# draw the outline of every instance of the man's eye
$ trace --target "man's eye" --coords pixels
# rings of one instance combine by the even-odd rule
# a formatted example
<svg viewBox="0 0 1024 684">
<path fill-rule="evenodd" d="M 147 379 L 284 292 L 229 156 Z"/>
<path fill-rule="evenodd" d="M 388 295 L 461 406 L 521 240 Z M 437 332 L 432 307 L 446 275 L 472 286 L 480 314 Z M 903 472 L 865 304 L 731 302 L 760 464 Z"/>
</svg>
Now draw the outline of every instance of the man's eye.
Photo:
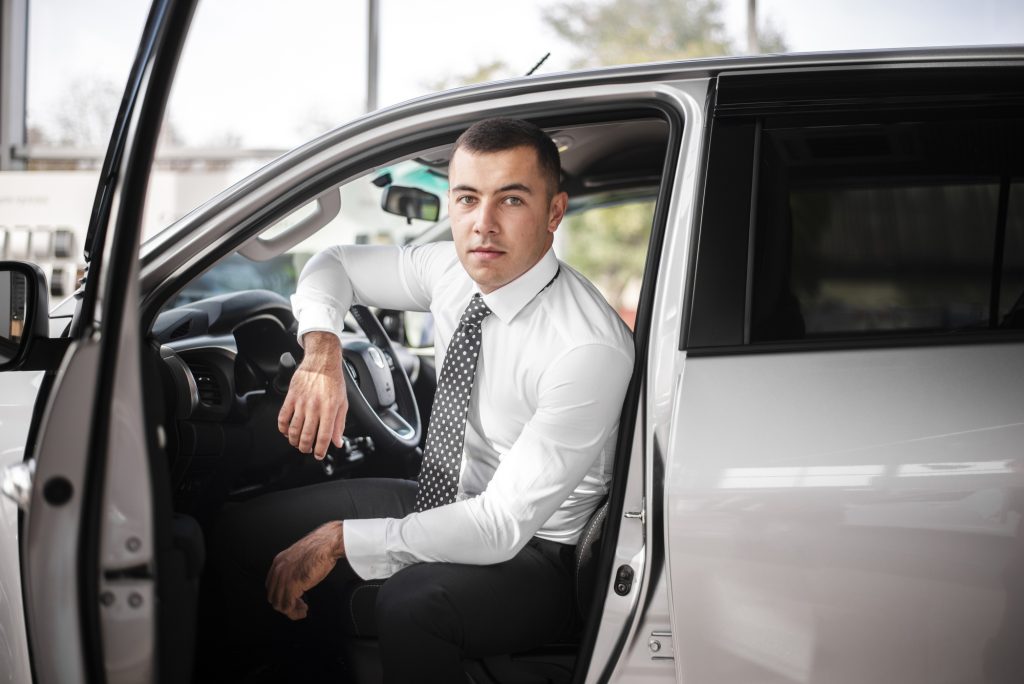
<svg viewBox="0 0 1024 684">
<path fill-rule="evenodd" d="M 523 205 L 522 198 L 512 196 L 505 199 L 505 203 L 514 206 L 519 206 Z"/>
<path fill-rule="evenodd" d="M 459 196 L 456 200 L 458 204 L 467 205 L 472 204 L 475 200 L 475 198 L 471 196 Z"/>
</svg>

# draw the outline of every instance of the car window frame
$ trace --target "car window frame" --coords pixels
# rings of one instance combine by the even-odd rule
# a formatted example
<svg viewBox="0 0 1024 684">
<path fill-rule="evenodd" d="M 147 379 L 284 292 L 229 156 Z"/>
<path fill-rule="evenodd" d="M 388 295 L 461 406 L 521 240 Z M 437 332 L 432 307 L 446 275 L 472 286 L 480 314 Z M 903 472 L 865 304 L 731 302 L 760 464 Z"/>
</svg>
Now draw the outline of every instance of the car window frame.
<svg viewBox="0 0 1024 684">
<path fill-rule="evenodd" d="M 557 128 L 568 120 L 575 124 L 657 117 L 667 122 L 667 137 L 637 309 L 634 337 L 636 353 L 633 375 L 628 386 L 617 439 L 611 487 L 608 494 L 609 508 L 604 539 L 617 540 L 625 506 L 625 493 L 630 474 L 634 440 L 643 438 L 633 433 L 642 412 L 643 393 L 659 272 L 674 192 L 679 182 L 676 173 L 686 124 L 682 109 L 668 98 L 625 92 L 620 98 L 598 102 L 575 100 L 526 104 L 503 110 L 502 115 L 529 119 L 541 128 Z M 370 154 L 356 154 L 329 169 L 293 186 L 281 197 L 242 219 L 231 232 L 198 258 L 192 258 L 155 287 L 142 293 L 142 325 L 148 336 L 163 305 L 178 290 L 249 239 L 328 188 L 354 179 L 373 168 L 424 150 L 451 144 L 467 125 L 482 116 L 478 113 L 455 123 L 439 124 L 431 128 L 421 128 L 413 135 L 392 138 L 390 146 L 376 146 Z M 594 601 L 584 628 L 573 681 L 583 682 L 592 665 L 616 555 L 616 544 L 604 543 L 598 557 Z M 616 652 L 603 655 L 601 669 L 612 669 L 625 642 L 620 638 L 616 643 Z M 213 200 L 196 211 L 209 211 L 221 205 Z M 163 249 L 175 233 L 169 232 L 160 238 Z M 634 620 L 639 607 L 633 603 L 629 620 Z M 228 189 L 222 197 L 229 199 L 236 190 Z M 652 553 L 650 540 L 647 541 L 648 556 Z M 648 564 L 645 573 L 655 572 Z M 655 90 L 660 84 L 650 83 Z"/>
</svg>

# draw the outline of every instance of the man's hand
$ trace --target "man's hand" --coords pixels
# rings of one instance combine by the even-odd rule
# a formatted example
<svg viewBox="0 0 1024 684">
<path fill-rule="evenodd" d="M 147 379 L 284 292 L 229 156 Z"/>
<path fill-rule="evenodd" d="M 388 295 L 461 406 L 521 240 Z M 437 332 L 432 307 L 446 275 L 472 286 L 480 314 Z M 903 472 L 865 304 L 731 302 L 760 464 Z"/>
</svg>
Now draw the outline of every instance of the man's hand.
<svg viewBox="0 0 1024 684">
<path fill-rule="evenodd" d="M 334 334 L 322 332 L 311 332 L 304 335 L 305 352 L 304 359 L 292 377 L 287 395 L 278 417 L 278 430 L 289 439 L 290 444 L 303 453 L 313 452 L 317 459 L 324 459 L 330 441 L 341 448 L 346 415 L 348 407 L 340 342 Z"/>
<path fill-rule="evenodd" d="M 305 619 L 309 607 L 302 598 L 303 593 L 319 584 L 335 566 L 337 560 L 344 557 L 344 539 L 342 522 L 330 522 L 321 526 L 275 556 L 265 584 L 268 598 L 274 609 L 293 620 Z"/>
</svg>

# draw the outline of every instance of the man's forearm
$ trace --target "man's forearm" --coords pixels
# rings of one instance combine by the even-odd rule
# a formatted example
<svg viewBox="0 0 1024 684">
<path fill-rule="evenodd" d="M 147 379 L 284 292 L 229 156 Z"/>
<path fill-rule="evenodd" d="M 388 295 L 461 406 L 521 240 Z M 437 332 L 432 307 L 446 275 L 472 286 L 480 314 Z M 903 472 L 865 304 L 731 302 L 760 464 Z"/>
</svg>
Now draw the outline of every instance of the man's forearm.
<svg viewBox="0 0 1024 684">
<path fill-rule="evenodd" d="M 344 530 L 343 521 L 332 521 L 320 527 L 323 532 L 324 543 L 329 547 L 331 556 L 336 560 L 340 559 L 345 557 Z"/>
</svg>

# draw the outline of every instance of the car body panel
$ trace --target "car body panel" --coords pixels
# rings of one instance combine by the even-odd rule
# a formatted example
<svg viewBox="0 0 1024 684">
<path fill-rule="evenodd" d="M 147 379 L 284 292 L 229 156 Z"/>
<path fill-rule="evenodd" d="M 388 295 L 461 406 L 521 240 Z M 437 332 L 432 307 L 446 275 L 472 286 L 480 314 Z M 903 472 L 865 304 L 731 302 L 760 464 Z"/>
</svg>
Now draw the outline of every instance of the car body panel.
<svg viewBox="0 0 1024 684">
<path fill-rule="evenodd" d="M 772 682 L 983 681 L 1024 607 L 1020 586 L 1024 546 L 1018 532 L 1024 508 L 1024 344 L 882 350 L 737 355 L 689 359 L 677 393 L 666 485 L 666 510 L 678 678 L 688 682 L 755 681 Z"/>
</svg>

